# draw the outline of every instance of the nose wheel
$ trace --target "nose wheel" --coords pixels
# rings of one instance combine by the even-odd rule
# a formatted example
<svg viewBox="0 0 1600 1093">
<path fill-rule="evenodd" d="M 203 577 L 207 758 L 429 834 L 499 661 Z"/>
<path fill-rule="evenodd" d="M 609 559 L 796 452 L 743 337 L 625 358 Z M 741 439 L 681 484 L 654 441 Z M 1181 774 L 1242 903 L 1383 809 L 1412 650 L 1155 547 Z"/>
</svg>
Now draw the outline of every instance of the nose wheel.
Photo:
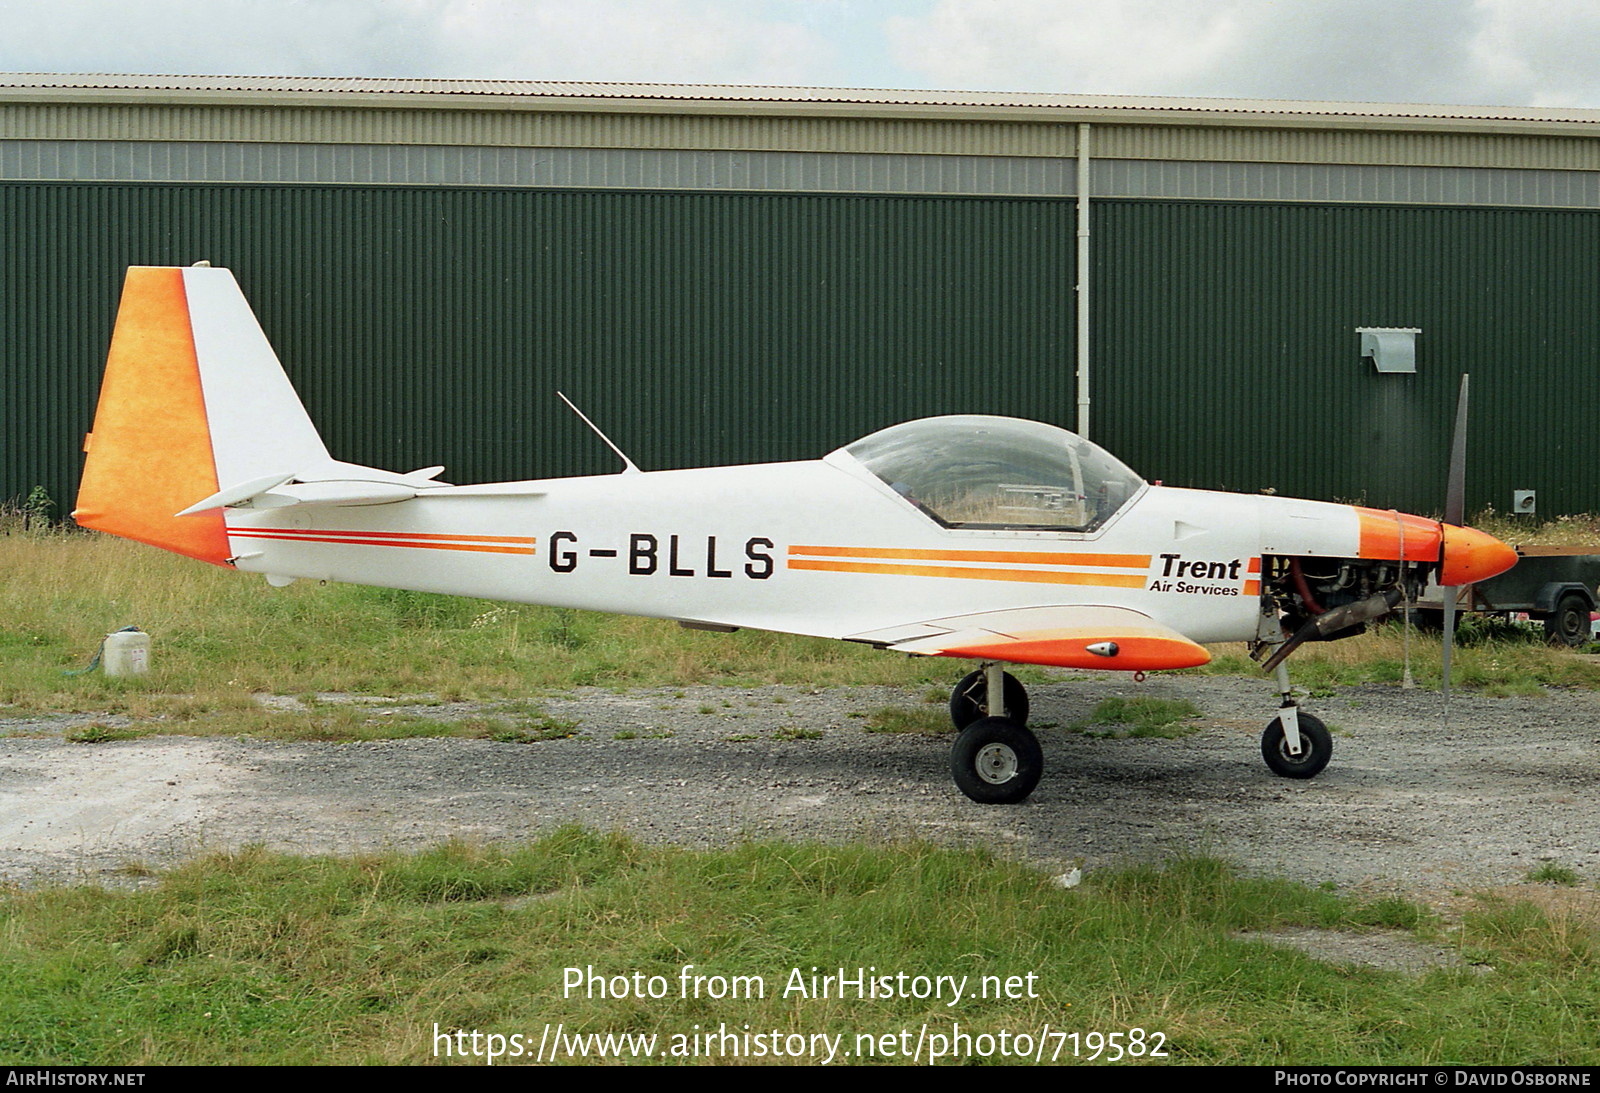
<svg viewBox="0 0 1600 1093">
<path fill-rule="evenodd" d="M 1332 756 L 1332 736 L 1321 720 L 1301 709 L 1293 694 L 1285 664 L 1280 656 L 1274 668 L 1282 703 L 1280 714 L 1266 727 L 1261 740 L 1262 756 L 1269 768 L 1279 776 L 1298 779 L 1313 778 L 1324 769 Z"/>
<path fill-rule="evenodd" d="M 1273 772 L 1284 777 L 1299 779 L 1309 779 L 1320 773 L 1330 760 L 1333 745 L 1331 735 L 1322 721 L 1304 712 L 1297 712 L 1297 726 L 1300 746 L 1298 754 L 1291 752 L 1282 717 L 1274 719 L 1266 728 L 1261 741 L 1263 759 Z"/>
</svg>

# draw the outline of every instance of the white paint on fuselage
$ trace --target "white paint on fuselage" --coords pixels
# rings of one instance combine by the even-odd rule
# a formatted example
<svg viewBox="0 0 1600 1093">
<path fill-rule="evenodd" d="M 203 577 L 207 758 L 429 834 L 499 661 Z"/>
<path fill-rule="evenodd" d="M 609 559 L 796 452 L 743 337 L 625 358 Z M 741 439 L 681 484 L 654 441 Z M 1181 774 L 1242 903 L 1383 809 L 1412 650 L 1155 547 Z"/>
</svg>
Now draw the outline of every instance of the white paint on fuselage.
<svg viewBox="0 0 1600 1093">
<path fill-rule="evenodd" d="M 1259 608 L 1250 562 L 1266 552 L 1354 555 L 1357 520 L 1349 506 L 1154 486 L 1141 490 L 1109 523 L 1094 533 L 944 528 L 847 459 L 607 475 L 520 483 L 539 497 L 452 497 L 449 487 L 387 505 L 228 511 L 231 530 L 286 528 L 338 537 L 337 532 L 534 538 L 534 553 L 233 537 L 241 570 L 834 637 L 863 633 L 920 620 L 1023 607 L 1080 604 L 1130 607 L 1200 642 L 1249 639 L 1255 632 Z M 939 554 L 939 570 L 1005 569 L 1009 579 L 914 573 L 920 553 L 897 572 L 822 571 L 789 567 L 790 549 L 798 546 Z M 1047 581 L 1032 574 L 1061 573 L 1063 563 L 1074 573 L 1110 575 L 1138 587 Z M 1150 556 L 1148 565 L 1077 563 L 1076 556 Z M 975 551 L 1004 556 L 998 564 L 949 553 Z M 1017 554 L 1053 555 L 1054 564 L 1018 559 Z"/>
</svg>

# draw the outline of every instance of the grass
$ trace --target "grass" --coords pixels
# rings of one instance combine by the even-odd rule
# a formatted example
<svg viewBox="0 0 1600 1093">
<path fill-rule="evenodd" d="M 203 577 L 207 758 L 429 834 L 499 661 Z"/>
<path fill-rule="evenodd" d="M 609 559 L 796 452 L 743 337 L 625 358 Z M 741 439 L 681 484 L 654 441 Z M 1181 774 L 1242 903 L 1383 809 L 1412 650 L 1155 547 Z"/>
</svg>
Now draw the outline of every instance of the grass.
<svg viewBox="0 0 1600 1093">
<path fill-rule="evenodd" d="M 117 727 L 99 723 L 91 723 L 82 727 L 66 731 L 62 736 L 69 743 L 94 744 L 135 739 L 142 735 L 140 731 L 129 728 Z"/>
<path fill-rule="evenodd" d="M 1071 731 L 1110 737 L 1153 737 L 1175 739 L 1197 732 L 1200 727 L 1192 722 L 1203 714 L 1194 704 L 1186 700 L 1172 700 L 1148 697 L 1131 698 L 1113 697 L 1100 702 L 1087 721 L 1069 726 Z M 1098 728 L 1107 725 L 1118 727 L 1109 731 Z"/>
<path fill-rule="evenodd" d="M 1096 874 L 1067 892 L 1036 871 L 985 852 L 905 844 L 831 846 L 754 844 L 712 851 L 644 847 L 621 836 L 564 828 L 525 848 L 449 845 L 423 853 L 339 859 L 289 857 L 254 849 L 218 856 L 160 875 L 152 886 L 128 892 L 75 887 L 0 894 L 0 1063 L 75 1065 L 417 1063 L 434 1061 L 435 1029 L 538 1038 L 546 1023 L 572 1032 L 659 1035 L 661 1051 L 696 1025 L 842 1036 L 845 1050 L 902 1029 L 983 1035 L 1143 1028 L 1178 1063 L 1400 1065 L 1600 1064 L 1592 1017 L 1600 1005 L 1600 960 L 1594 916 L 1497 897 L 1477 899 L 1447 935 L 1431 913 L 1393 897 L 1370 901 L 1242 875 L 1205 858 Z M 1362 932 L 1376 926 L 1411 930 L 1493 966 L 1492 974 L 1445 968 L 1417 976 L 1330 964 L 1238 936 L 1286 926 Z M 883 972 L 967 977 L 963 1001 L 783 995 L 796 981 L 868 967 Z M 761 984 L 764 998 L 684 997 L 684 966 L 695 974 Z M 642 998 L 593 984 L 659 975 L 663 997 Z"/>
<path fill-rule="evenodd" d="M 1581 881 L 1580 875 L 1572 869 L 1554 862 L 1545 862 L 1529 872 L 1527 876 L 1528 883 L 1553 885 L 1570 887 L 1579 885 Z"/>
<path fill-rule="evenodd" d="M 571 738 L 579 735 L 576 721 L 552 721 L 522 727 L 510 726 L 499 727 L 488 733 L 488 739 L 503 743 L 534 743 Z"/>
<path fill-rule="evenodd" d="M 918 707 L 883 707 L 867 715 L 863 731 L 871 733 L 945 735 L 955 731 L 948 712 L 944 707 L 934 708 L 925 705 Z"/>
<path fill-rule="evenodd" d="M 1547 521 L 1531 520 L 1526 517 L 1498 513 L 1490 507 L 1471 521 L 1473 526 L 1515 546 L 1539 545 L 1546 546 L 1600 547 L 1600 514 L 1578 514 L 1559 516 Z"/>
</svg>

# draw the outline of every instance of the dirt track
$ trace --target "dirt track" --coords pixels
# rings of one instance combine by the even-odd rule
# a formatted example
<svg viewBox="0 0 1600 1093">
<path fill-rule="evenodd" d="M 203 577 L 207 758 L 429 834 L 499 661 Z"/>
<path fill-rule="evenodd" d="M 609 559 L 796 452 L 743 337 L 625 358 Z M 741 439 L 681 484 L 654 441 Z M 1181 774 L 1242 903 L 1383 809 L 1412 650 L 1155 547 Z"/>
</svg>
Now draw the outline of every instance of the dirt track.
<svg viewBox="0 0 1600 1093">
<path fill-rule="evenodd" d="M 704 845 L 752 836 L 821 839 L 905 837 L 987 845 L 1051 866 L 1103 864 L 1197 851 L 1223 856 L 1255 872 L 1421 894 L 1521 880 L 1545 859 L 1600 879 L 1600 696 L 1574 690 L 1515 700 L 1457 694 L 1446 730 L 1438 694 L 1375 686 L 1352 688 L 1309 705 L 1336 730 L 1330 768 L 1309 783 L 1277 779 L 1260 761 L 1258 737 L 1276 702 L 1267 683 L 1253 679 L 1109 676 L 1032 688 L 1034 723 L 1073 724 L 1111 693 L 1190 698 L 1206 713 L 1199 732 L 1183 739 L 1101 739 L 1056 728 L 1043 728 L 1046 776 L 1031 800 L 1022 806 L 980 806 L 961 797 L 948 778 L 949 737 L 867 734 L 860 715 L 887 705 L 917 705 L 922 698 L 875 688 L 809 693 L 791 688 L 616 694 L 594 690 L 546 701 L 550 715 L 581 721 L 576 738 L 528 744 L 436 739 L 360 744 L 286 744 L 170 736 L 95 745 L 65 743 L 59 735 L 69 720 L 0 721 L 0 878 L 22 881 L 121 878 L 130 862 L 154 867 L 208 850 L 257 843 L 308 853 L 422 846 L 454 835 L 477 840 L 521 839 L 564 822 L 623 828 L 646 840 Z M 821 739 L 774 740 L 783 727 L 822 731 Z"/>
</svg>

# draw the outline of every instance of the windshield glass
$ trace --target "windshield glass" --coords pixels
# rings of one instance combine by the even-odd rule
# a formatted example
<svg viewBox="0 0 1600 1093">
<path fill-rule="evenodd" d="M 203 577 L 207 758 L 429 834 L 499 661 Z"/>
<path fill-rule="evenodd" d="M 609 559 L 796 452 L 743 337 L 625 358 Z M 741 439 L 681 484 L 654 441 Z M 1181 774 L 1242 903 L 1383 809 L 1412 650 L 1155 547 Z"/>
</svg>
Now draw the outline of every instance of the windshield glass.
<svg viewBox="0 0 1600 1093">
<path fill-rule="evenodd" d="M 1141 479 L 1106 451 L 1068 431 L 1038 422 L 990 416 L 948 416 L 909 422 L 876 432 L 844 449 L 907 500 L 947 527 L 1092 531 L 1104 524 L 1144 484 Z"/>
</svg>

